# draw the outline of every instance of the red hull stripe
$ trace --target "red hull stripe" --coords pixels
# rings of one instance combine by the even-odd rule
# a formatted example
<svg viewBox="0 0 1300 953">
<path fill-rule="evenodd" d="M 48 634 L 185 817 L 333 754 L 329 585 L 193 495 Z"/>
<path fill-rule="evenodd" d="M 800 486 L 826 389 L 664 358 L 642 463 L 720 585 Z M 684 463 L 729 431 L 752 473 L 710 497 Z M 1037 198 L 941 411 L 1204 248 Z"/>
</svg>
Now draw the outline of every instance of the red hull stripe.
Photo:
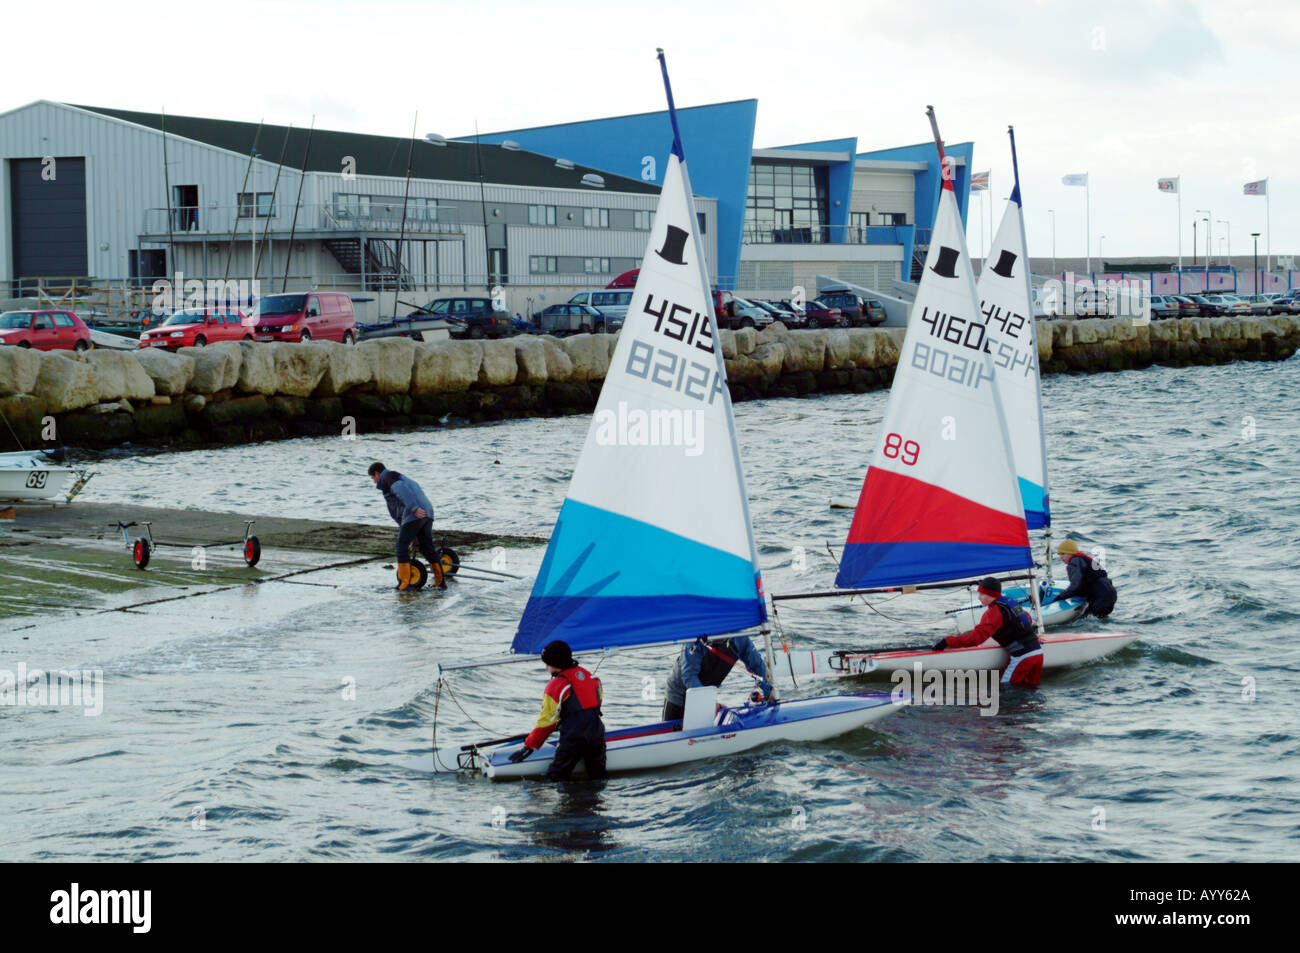
<svg viewBox="0 0 1300 953">
<path fill-rule="evenodd" d="M 1005 546 L 1029 546 L 1024 513 L 1008 514 L 975 502 L 937 486 L 909 477 L 870 466 L 847 540 L 849 544 L 863 543 L 926 542 L 971 543 Z"/>
</svg>

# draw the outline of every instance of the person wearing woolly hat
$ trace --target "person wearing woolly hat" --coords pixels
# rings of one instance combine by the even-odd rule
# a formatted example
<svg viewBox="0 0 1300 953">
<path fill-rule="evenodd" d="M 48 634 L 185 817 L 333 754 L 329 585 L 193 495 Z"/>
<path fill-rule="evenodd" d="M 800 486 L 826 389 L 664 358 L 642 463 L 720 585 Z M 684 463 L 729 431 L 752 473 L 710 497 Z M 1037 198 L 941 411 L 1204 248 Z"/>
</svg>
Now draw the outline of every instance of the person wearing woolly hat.
<svg viewBox="0 0 1300 953">
<path fill-rule="evenodd" d="M 579 761 L 583 762 L 588 778 L 596 780 L 606 777 L 606 753 L 605 730 L 600 710 L 603 699 L 600 681 L 573 660 L 571 648 L 567 643 L 557 640 L 546 644 L 541 653 L 541 659 L 551 677 L 544 691 L 541 713 L 535 726 L 520 749 L 508 757 L 512 763 L 521 763 L 540 748 L 550 734 L 559 727 L 560 739 L 546 775 L 547 781 L 568 780 Z"/>
<path fill-rule="evenodd" d="M 1066 565 L 1070 583 L 1053 601 L 1059 601 L 1075 598 L 1084 598 L 1088 604 L 1088 613 L 1102 619 L 1110 614 L 1116 602 L 1117 593 L 1105 570 L 1097 560 L 1080 550 L 1076 542 L 1068 538 L 1057 546 L 1057 553 Z"/>
<path fill-rule="evenodd" d="M 993 577 L 985 577 L 978 585 L 978 598 L 985 611 L 976 627 L 968 632 L 940 639 L 931 649 L 936 652 L 948 649 L 979 646 L 991 638 L 1008 651 L 1010 657 L 1001 679 L 1002 683 L 1037 688 L 1041 677 L 1043 652 L 1029 615 L 1016 603 L 1003 595 L 1001 581 Z"/>
</svg>

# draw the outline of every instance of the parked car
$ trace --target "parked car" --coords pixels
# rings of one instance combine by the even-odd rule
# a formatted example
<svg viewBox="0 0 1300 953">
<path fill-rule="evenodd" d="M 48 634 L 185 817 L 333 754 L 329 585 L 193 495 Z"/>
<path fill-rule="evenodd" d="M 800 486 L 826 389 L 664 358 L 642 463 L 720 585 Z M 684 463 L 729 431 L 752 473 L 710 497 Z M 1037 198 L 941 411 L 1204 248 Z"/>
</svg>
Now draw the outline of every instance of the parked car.
<svg viewBox="0 0 1300 953">
<path fill-rule="evenodd" d="M 1281 313 L 1300 314 L 1300 290 L 1284 293 L 1274 301 L 1273 306 L 1275 313 L 1283 314 Z"/>
<path fill-rule="evenodd" d="M 774 321 L 779 321 L 787 327 L 796 327 L 801 321 L 800 315 L 788 309 L 777 303 L 770 301 L 757 301 L 753 302 L 773 316 Z"/>
<path fill-rule="evenodd" d="M 789 312 L 791 316 L 789 320 L 782 322 L 791 328 L 801 328 L 807 326 L 807 319 L 804 304 L 796 304 L 793 300 L 785 299 L 777 302 L 777 306 Z"/>
<path fill-rule="evenodd" d="M 887 321 L 887 313 L 882 302 L 875 299 L 865 299 L 866 315 L 868 326 L 875 327 L 882 325 Z"/>
<path fill-rule="evenodd" d="M 753 302 L 729 292 L 722 292 L 724 302 L 722 315 L 718 319 L 719 328 L 736 329 L 747 327 L 761 328 L 770 325 L 774 319 L 773 315 Z"/>
<path fill-rule="evenodd" d="M 850 326 L 877 326 L 885 322 L 886 314 L 881 302 L 865 298 L 853 292 L 845 290 L 823 291 L 818 296 L 818 300 L 831 307 L 838 307 Z"/>
<path fill-rule="evenodd" d="M 19 310 L 0 313 L 0 344 L 44 350 L 68 350 L 83 351 L 93 346 L 90 339 L 90 330 L 81 319 L 71 312 L 59 310 Z"/>
<path fill-rule="evenodd" d="M 609 330 L 614 331 L 622 328 L 633 293 L 633 289 L 610 289 L 609 288 L 578 292 L 570 298 L 568 303 L 588 306 L 605 315 L 609 323 Z"/>
<path fill-rule="evenodd" d="M 1208 316 L 1214 313 L 1214 305 L 1208 300 L 1207 296 L 1198 294 L 1192 294 L 1186 296 L 1197 306 L 1197 316 Z"/>
<path fill-rule="evenodd" d="M 1201 307 L 1190 297 L 1185 295 L 1176 295 L 1171 297 L 1178 303 L 1179 309 L 1178 317 L 1194 317 L 1198 315 Z"/>
<path fill-rule="evenodd" d="M 804 307 L 804 326 L 810 328 L 844 327 L 848 325 L 848 320 L 843 315 L 839 308 L 828 304 L 820 299 L 814 299 L 806 303 Z"/>
<path fill-rule="evenodd" d="M 254 340 L 253 328 L 244 314 L 236 309 L 212 308 L 197 308 L 176 311 L 139 336 L 139 348 L 161 347 L 170 350 L 182 347 L 203 347 L 210 343 L 232 340 Z"/>
<path fill-rule="evenodd" d="M 1259 315 L 1270 315 L 1274 313 L 1274 301 L 1280 295 L 1276 294 L 1257 294 L 1242 297 L 1250 307 L 1252 314 Z"/>
<path fill-rule="evenodd" d="M 543 333 L 568 334 L 602 332 L 607 329 L 606 316 L 593 307 L 581 304 L 566 303 L 551 305 L 535 316 L 535 322 Z"/>
<path fill-rule="evenodd" d="M 356 343 L 356 321 L 354 307 L 348 294 L 333 292 L 313 292 L 306 293 L 270 295 L 259 300 L 255 312 L 247 321 L 257 341 L 309 341 L 314 339 Z"/>
<path fill-rule="evenodd" d="M 1074 301 L 1074 316 L 1080 318 L 1088 318 L 1093 317 L 1104 318 L 1110 316 L 1109 298 L 1105 293 L 1094 290 L 1087 290 L 1076 295 Z"/>
<path fill-rule="evenodd" d="M 1180 317 L 1182 306 L 1174 296 L 1168 295 L 1151 295 L 1150 300 L 1150 314 L 1153 319 Z"/>
<path fill-rule="evenodd" d="M 1223 316 L 1251 314 L 1251 307 L 1245 300 L 1229 294 L 1212 294 L 1205 296 L 1212 316 Z"/>
<path fill-rule="evenodd" d="M 449 335 L 454 338 L 499 338 L 513 335 L 516 331 L 511 315 L 507 312 L 496 308 L 491 298 L 483 297 L 458 296 L 437 298 L 412 315 L 441 317 L 449 322 Z"/>
</svg>

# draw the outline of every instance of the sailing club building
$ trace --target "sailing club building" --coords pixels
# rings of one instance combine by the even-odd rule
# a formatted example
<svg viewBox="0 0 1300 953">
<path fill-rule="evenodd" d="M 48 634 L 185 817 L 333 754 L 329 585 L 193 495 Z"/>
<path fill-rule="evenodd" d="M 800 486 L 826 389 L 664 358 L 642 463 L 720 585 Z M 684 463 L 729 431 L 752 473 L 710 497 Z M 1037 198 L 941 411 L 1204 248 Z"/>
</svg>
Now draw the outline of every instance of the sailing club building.
<svg viewBox="0 0 1300 953">
<path fill-rule="evenodd" d="M 0 282 L 12 297 L 72 283 L 149 286 L 156 278 L 258 278 L 263 289 L 333 288 L 420 304 L 436 293 L 501 287 L 512 311 L 525 312 L 564 299 L 576 289 L 600 287 L 641 261 L 672 137 L 666 111 L 504 131 L 459 139 L 394 137 L 150 113 L 40 101 L 0 114 Z M 881 290 L 912 278 L 923 260 L 942 182 L 933 143 L 862 151 L 855 137 L 759 148 L 753 144 L 758 102 L 752 99 L 681 109 L 678 113 L 708 261 L 717 286 L 760 297 L 787 297 L 795 285 L 815 289 L 818 274 Z M 967 210 L 972 143 L 950 144 L 961 214 Z"/>
</svg>

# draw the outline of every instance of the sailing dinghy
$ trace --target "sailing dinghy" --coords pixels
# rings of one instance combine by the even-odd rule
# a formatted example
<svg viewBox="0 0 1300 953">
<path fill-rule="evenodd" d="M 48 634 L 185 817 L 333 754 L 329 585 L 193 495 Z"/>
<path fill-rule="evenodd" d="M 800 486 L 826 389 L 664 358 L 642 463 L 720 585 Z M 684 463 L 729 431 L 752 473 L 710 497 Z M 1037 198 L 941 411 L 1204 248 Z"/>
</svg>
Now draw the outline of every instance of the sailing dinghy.
<svg viewBox="0 0 1300 953">
<path fill-rule="evenodd" d="M 766 634 L 767 614 L 730 400 L 696 214 L 666 70 L 660 53 L 674 139 L 648 247 L 584 446 L 511 648 L 515 657 L 441 666 L 446 671 L 508 661 L 533 661 L 552 640 L 565 640 L 576 656 L 631 647 L 678 643 L 759 628 Z M 884 717 L 911 701 L 886 694 L 850 694 L 718 708 L 715 688 L 688 691 L 684 719 L 607 732 L 607 768 L 611 772 L 656 768 L 740 752 L 771 741 L 815 741 L 829 739 Z M 450 748 L 434 748 L 434 771 L 477 770 L 494 779 L 544 775 L 556 748 L 553 741 L 517 765 L 509 761 L 522 736 Z"/>
<path fill-rule="evenodd" d="M 1002 391 L 1004 378 L 1016 371 L 1018 400 L 1031 393 L 1037 409 L 1037 355 L 1030 310 L 1012 311 L 1029 286 L 1021 222 L 1015 218 L 1015 243 L 1009 250 L 1020 264 L 1008 285 L 1019 289 L 1014 300 L 990 286 L 986 307 L 981 309 L 950 175 L 945 170 L 932 242 L 912 309 L 886 412 L 843 552 L 833 592 L 772 596 L 774 605 L 783 600 L 968 586 L 981 576 L 1018 571 L 1036 611 L 1038 606 L 1028 531 L 1029 521 L 1049 518 L 1045 470 L 1030 469 L 1028 463 L 1041 459 L 1041 422 L 1036 429 L 1037 449 L 1024 436 L 1026 470 L 1018 470 L 1005 408 L 1011 405 Z M 793 675 L 826 673 L 848 675 L 922 668 L 955 669 L 1005 666 L 1007 652 L 991 640 L 980 647 L 935 652 L 928 649 L 797 650 L 788 646 L 777 668 Z M 1129 633 L 1045 637 L 1039 620 L 1045 668 L 1074 664 L 1115 651 L 1137 638 Z M 942 168 L 948 168 L 932 109 L 929 113 Z M 1015 329 L 1014 341 L 1027 343 L 1028 350 L 1009 344 L 1008 328 Z M 1017 325 L 1016 312 L 1027 316 Z"/>
<path fill-rule="evenodd" d="M 1055 600 L 1065 588 L 1053 585 L 1052 570 L 1055 554 L 1051 552 L 1051 516 L 1036 323 L 1033 319 L 1032 290 L 1013 128 L 1008 127 L 1015 182 L 988 257 L 976 284 L 1000 396 L 1005 411 L 1011 449 L 1028 530 L 1044 530 L 1047 552 L 1045 585 L 1040 591 L 1042 623 L 1046 628 L 1068 624 L 1085 615 L 1088 605 L 1085 599 Z M 1033 599 L 1024 587 L 1005 589 L 1005 595 L 1027 605 Z M 972 627 L 984 608 L 975 601 L 967 607 Z"/>
</svg>

